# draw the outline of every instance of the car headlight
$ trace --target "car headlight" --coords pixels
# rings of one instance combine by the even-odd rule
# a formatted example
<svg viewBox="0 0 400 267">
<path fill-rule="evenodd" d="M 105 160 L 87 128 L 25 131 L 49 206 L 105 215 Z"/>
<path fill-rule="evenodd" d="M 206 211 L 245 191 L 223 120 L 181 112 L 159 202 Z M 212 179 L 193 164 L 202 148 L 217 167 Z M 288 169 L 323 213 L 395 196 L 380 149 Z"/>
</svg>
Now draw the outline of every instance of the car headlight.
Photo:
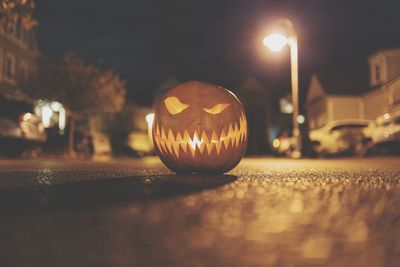
<svg viewBox="0 0 400 267">
<path fill-rule="evenodd" d="M 273 146 L 276 150 L 280 145 L 280 140 L 278 139 L 274 139 L 272 143 Z"/>
</svg>

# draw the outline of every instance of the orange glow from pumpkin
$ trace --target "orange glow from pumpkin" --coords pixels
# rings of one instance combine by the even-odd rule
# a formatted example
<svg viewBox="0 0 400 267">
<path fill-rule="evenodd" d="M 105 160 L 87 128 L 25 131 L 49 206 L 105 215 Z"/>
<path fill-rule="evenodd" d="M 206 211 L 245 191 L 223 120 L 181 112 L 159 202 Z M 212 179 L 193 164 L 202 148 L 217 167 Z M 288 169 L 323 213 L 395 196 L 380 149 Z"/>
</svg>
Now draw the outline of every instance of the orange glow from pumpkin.
<svg viewBox="0 0 400 267">
<path fill-rule="evenodd" d="M 168 155 L 172 155 L 179 159 L 181 153 L 190 154 L 194 159 L 197 152 L 201 155 L 206 154 L 211 155 L 213 152 L 219 155 L 223 149 L 228 151 L 228 147 L 236 147 L 243 142 L 245 142 L 247 135 L 247 123 L 244 114 L 241 114 L 239 123 L 231 123 L 226 127 L 223 128 L 219 134 L 214 130 L 207 132 L 205 130 L 201 131 L 195 131 L 191 137 L 187 129 L 180 132 L 174 132 L 170 129 L 165 129 L 161 126 L 155 123 L 154 140 L 161 154 Z"/>
<path fill-rule="evenodd" d="M 215 115 L 220 113 L 227 108 L 230 104 L 226 103 L 220 103 L 222 104 L 218 104 L 211 108 L 210 109 L 204 108 L 202 109 L 208 113 Z"/>
<path fill-rule="evenodd" d="M 190 106 L 188 105 L 183 103 L 176 97 L 169 97 L 164 100 L 164 103 L 169 113 L 174 115 L 180 113 L 184 110 Z"/>
<path fill-rule="evenodd" d="M 193 139 L 192 141 L 191 138 L 188 142 L 194 150 L 196 147 L 196 146 L 200 147 L 202 145 L 203 141 L 203 140 L 198 138 L 196 134 Z"/>
</svg>

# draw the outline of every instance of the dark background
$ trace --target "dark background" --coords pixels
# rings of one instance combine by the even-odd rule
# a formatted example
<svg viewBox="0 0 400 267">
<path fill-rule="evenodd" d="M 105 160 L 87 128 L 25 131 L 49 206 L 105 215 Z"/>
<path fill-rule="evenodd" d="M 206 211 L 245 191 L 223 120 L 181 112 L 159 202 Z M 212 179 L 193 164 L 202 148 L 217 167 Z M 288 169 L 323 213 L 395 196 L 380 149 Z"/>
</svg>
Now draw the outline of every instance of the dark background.
<svg viewBox="0 0 400 267">
<path fill-rule="evenodd" d="M 37 30 L 39 44 L 42 52 L 58 57 L 69 50 L 93 63 L 114 68 L 127 82 L 129 99 L 142 104 L 149 103 L 153 91 L 168 77 L 172 76 L 180 81 L 193 80 L 201 80 L 220 84 L 233 90 L 247 77 L 254 76 L 272 91 L 289 91 L 290 87 L 288 53 L 273 54 L 262 46 L 262 40 L 267 31 L 267 27 L 278 18 L 287 17 L 293 21 L 299 36 L 299 45 L 301 89 L 303 97 L 307 87 L 310 73 L 324 69 L 336 69 L 363 72 L 367 79 L 366 57 L 377 50 L 400 46 L 400 1 L 396 0 L 331 1 L 317 0 L 302 1 L 288 0 L 241 0 L 196 1 L 178 0 L 171 1 L 159 0 L 127 1 L 71 0 L 38 0 L 35 15 L 39 23 Z"/>
</svg>

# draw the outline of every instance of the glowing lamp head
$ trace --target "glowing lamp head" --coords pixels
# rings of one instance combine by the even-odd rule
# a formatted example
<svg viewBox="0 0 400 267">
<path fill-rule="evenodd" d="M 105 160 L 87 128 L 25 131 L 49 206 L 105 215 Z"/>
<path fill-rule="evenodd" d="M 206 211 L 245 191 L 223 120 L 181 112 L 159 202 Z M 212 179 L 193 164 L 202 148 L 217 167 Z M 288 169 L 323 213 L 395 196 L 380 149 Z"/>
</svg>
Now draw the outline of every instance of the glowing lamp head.
<svg viewBox="0 0 400 267">
<path fill-rule="evenodd" d="M 269 35 L 263 39 L 263 44 L 274 52 L 278 52 L 282 50 L 283 47 L 287 44 L 288 44 L 288 38 L 285 36 L 281 34 L 277 33 L 272 33 L 274 34 Z"/>
<path fill-rule="evenodd" d="M 163 163 L 171 170 L 180 173 L 224 173 L 235 167 L 240 161 L 247 147 L 247 124 L 245 115 L 242 105 L 235 95 L 226 89 L 218 86 L 201 82 L 186 82 L 171 89 L 162 97 L 156 108 L 152 135 L 155 149 Z"/>
</svg>

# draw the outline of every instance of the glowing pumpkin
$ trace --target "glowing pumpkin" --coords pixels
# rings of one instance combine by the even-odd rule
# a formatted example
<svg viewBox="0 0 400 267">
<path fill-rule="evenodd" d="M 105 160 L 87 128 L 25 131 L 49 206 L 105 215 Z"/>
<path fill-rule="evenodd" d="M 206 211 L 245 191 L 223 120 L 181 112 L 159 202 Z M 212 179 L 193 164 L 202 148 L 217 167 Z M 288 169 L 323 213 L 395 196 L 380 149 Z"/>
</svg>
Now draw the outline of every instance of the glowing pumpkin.
<svg viewBox="0 0 400 267">
<path fill-rule="evenodd" d="M 235 167 L 240 161 L 247 147 L 247 124 L 245 115 L 242 105 L 233 93 L 228 90 L 218 86 L 201 82 L 192 81 L 181 84 L 170 90 L 162 97 L 156 108 L 153 126 L 153 140 L 156 151 L 164 164 L 173 171 L 180 173 L 189 173 L 193 172 L 206 173 L 224 173 Z"/>
</svg>

